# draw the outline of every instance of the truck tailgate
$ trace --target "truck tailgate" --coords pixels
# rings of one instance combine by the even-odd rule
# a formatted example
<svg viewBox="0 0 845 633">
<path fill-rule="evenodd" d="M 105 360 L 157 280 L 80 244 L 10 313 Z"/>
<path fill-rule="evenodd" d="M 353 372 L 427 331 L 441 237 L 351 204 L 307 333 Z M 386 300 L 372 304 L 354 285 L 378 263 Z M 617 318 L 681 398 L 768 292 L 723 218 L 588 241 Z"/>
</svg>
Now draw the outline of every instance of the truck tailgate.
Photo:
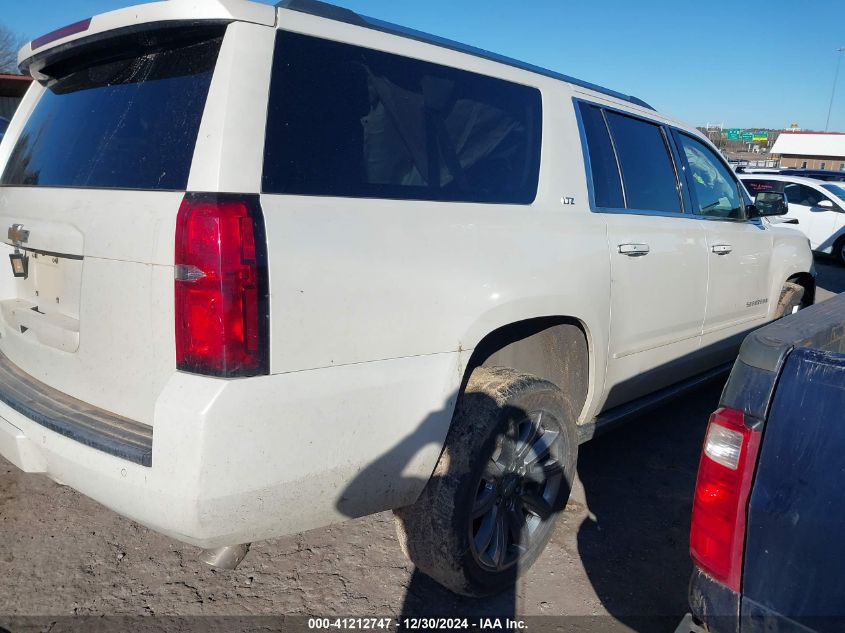
<svg viewBox="0 0 845 633">
<path fill-rule="evenodd" d="M 768 615 L 778 614 L 779 627 L 801 629 L 800 624 L 819 631 L 842 631 L 845 608 L 845 577 L 842 567 L 845 556 L 845 541 L 842 537 L 842 528 L 845 524 L 845 504 L 841 503 L 845 478 L 845 367 L 841 321 L 845 320 L 845 312 L 840 312 L 838 322 L 834 320 L 824 343 L 817 337 L 814 347 L 797 347 L 786 357 L 767 418 L 754 486 L 749 505 L 743 581 L 742 613 L 751 617 L 742 621 L 756 630 Z M 830 300 L 842 306 L 845 296 Z"/>
</svg>

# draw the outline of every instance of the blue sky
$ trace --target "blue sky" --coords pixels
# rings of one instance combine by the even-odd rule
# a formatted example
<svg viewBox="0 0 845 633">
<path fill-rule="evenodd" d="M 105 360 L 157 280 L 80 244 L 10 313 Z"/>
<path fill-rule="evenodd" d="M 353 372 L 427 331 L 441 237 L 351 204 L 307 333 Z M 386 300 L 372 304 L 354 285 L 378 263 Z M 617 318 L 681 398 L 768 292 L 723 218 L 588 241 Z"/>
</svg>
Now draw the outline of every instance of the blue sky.
<svg viewBox="0 0 845 633">
<path fill-rule="evenodd" d="M 845 0 L 672 0 L 425 0 L 333 0 L 338 4 L 365 14 L 460 41 L 517 58 L 640 97 L 664 112 L 697 125 L 721 123 L 728 127 L 784 127 L 795 121 L 804 129 L 824 129 L 837 61 L 836 48 L 845 47 Z M 76 20 L 134 3 L 138 0 L 3 0 L 0 21 L 30 39 Z M 843 60 L 829 129 L 845 132 L 845 64 Z"/>
</svg>

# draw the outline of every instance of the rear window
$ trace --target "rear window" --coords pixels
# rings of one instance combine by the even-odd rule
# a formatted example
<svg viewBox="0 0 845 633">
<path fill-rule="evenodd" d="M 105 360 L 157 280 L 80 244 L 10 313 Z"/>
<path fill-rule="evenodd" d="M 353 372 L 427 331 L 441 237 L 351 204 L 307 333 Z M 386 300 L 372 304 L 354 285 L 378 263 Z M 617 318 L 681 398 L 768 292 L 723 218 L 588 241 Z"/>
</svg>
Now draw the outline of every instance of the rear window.
<svg viewBox="0 0 845 633">
<path fill-rule="evenodd" d="M 380 198 L 529 204 L 535 199 L 540 159 L 541 103 L 539 90 L 485 76 L 391 54 L 282 31 L 277 36 L 266 133 L 263 189 L 265 193 Z"/>
<path fill-rule="evenodd" d="M 782 181 L 747 179 L 743 178 L 741 180 L 751 194 L 753 196 L 760 192 L 767 192 L 771 191 L 778 192 L 783 192 L 783 187 L 784 183 Z"/>
<path fill-rule="evenodd" d="M 222 37 L 154 51 L 141 56 L 107 61 L 72 70 L 49 82 L 16 143 L 0 181 L 3 185 L 164 190 L 185 190 L 197 135 Z"/>
</svg>

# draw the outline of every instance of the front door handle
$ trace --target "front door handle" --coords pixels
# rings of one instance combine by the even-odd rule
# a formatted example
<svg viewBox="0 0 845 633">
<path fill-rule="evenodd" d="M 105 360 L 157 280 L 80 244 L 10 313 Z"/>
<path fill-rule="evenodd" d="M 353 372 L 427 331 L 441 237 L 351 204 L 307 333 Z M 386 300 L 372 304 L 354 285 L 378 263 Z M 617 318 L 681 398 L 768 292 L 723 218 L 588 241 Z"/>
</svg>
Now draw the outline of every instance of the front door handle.
<svg viewBox="0 0 845 633">
<path fill-rule="evenodd" d="M 717 244 L 711 246 L 712 252 L 720 255 L 724 255 L 728 254 L 732 252 L 732 246 L 728 244 Z"/>
<path fill-rule="evenodd" d="M 624 254 L 630 257 L 638 257 L 647 255 L 650 252 L 649 245 L 640 243 L 627 243 L 618 245 L 619 253 Z"/>
</svg>

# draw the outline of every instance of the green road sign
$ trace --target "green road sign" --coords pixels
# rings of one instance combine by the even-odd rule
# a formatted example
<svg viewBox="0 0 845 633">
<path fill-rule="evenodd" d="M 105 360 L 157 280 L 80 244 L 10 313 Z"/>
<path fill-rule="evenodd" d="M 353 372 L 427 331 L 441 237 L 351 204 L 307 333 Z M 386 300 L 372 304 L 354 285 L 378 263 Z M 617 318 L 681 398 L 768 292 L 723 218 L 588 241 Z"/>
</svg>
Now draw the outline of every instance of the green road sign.
<svg viewBox="0 0 845 633">
<path fill-rule="evenodd" d="M 768 141 L 768 131 L 754 131 L 752 141 Z"/>
<path fill-rule="evenodd" d="M 744 132 L 741 134 L 741 138 L 743 141 L 750 142 L 754 140 L 754 133 L 749 131 L 748 132 Z"/>
<path fill-rule="evenodd" d="M 740 140 L 740 129 L 733 128 L 731 129 L 727 129 L 726 132 L 727 140 Z"/>
</svg>

